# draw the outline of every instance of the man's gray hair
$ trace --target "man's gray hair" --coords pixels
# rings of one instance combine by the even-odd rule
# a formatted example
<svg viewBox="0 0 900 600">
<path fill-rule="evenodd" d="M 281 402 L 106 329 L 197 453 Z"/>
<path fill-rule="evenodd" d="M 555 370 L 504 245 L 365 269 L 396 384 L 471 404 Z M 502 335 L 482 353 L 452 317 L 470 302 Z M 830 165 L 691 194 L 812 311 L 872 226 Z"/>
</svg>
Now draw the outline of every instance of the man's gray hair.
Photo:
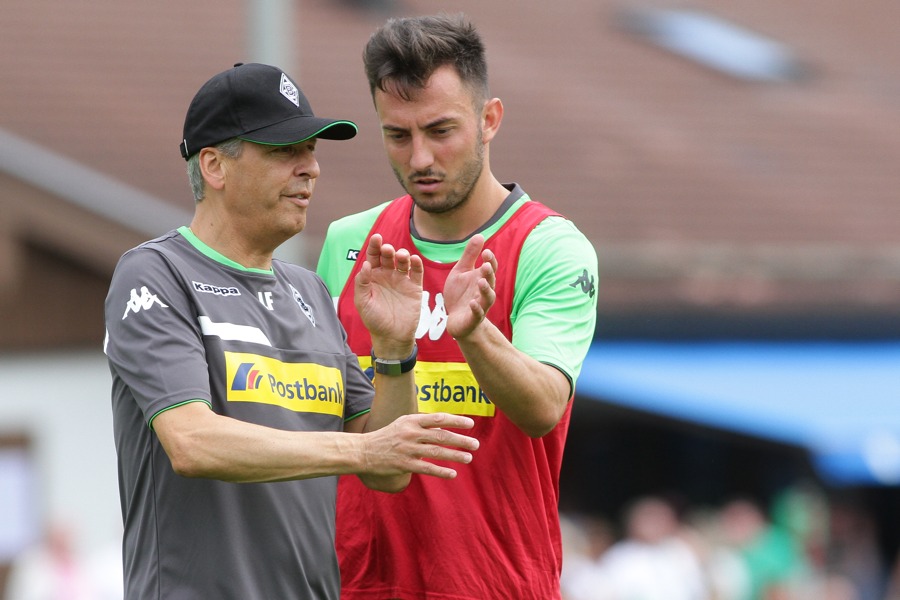
<svg viewBox="0 0 900 600">
<path fill-rule="evenodd" d="M 189 182 L 195 202 L 199 202 L 203 200 L 205 196 L 204 184 L 205 184 L 199 164 L 199 158 L 200 152 L 193 155 L 187 162 L 187 171 Z M 236 138 L 232 138 L 213 146 L 219 151 L 226 156 L 234 159 L 240 157 L 243 146 L 243 140 Z"/>
</svg>

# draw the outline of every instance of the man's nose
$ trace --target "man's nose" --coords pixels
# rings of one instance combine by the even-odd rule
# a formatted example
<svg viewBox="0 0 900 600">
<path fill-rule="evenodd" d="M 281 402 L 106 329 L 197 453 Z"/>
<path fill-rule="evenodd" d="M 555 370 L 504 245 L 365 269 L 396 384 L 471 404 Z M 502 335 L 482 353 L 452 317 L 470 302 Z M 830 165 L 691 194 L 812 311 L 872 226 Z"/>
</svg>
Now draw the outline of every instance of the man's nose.
<svg viewBox="0 0 900 600">
<path fill-rule="evenodd" d="M 434 155 L 429 145 L 425 139 L 421 137 L 417 138 L 414 137 L 411 145 L 410 168 L 414 171 L 424 171 L 431 167 L 434 161 Z"/>
<path fill-rule="evenodd" d="M 320 176 L 320 169 L 318 161 L 312 153 L 306 153 L 300 157 L 295 168 L 295 172 L 298 177 L 306 177 L 314 179 Z"/>
</svg>

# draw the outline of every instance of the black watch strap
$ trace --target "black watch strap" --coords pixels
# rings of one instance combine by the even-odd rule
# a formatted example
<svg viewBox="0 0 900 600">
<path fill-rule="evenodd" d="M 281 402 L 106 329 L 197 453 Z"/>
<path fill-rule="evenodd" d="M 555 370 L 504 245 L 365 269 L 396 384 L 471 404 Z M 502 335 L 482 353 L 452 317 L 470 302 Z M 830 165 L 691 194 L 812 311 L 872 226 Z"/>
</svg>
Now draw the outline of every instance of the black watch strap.
<svg viewBox="0 0 900 600">
<path fill-rule="evenodd" d="M 418 350 L 416 345 L 414 344 L 411 354 L 406 358 L 401 360 L 397 359 L 384 359 L 376 358 L 373 351 L 371 355 L 373 368 L 376 373 L 391 376 L 397 376 L 411 371 L 414 367 L 417 361 L 417 356 Z"/>
</svg>

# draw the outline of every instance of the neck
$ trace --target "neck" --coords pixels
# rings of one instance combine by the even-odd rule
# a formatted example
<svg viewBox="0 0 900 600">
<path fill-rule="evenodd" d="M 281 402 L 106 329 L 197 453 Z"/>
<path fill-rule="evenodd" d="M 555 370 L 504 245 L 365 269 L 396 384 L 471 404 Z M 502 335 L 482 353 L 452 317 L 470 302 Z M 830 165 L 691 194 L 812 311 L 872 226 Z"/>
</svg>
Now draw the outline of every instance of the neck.
<svg viewBox="0 0 900 600">
<path fill-rule="evenodd" d="M 234 227 L 229 220 L 220 218 L 206 210 L 200 210 L 203 200 L 198 206 L 190 226 L 191 230 L 198 239 L 211 248 L 236 263 L 246 268 L 267 270 L 271 269 L 274 249 L 255 244 L 246 232 Z"/>
</svg>

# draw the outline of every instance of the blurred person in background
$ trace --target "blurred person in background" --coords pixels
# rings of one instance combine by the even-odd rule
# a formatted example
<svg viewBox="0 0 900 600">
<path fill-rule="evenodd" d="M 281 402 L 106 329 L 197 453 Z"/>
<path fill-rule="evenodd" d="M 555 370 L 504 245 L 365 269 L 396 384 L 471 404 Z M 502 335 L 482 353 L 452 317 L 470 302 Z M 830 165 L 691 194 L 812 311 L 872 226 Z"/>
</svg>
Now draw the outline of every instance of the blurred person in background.
<svg viewBox="0 0 900 600">
<path fill-rule="evenodd" d="M 77 547 L 76 527 L 58 519 L 48 526 L 43 538 L 22 553 L 13 561 L 5 589 L 0 591 L 0 598 L 7 600 L 121 600 L 123 596 L 121 556 L 116 543 L 115 564 L 110 564 L 106 550 L 82 556 Z"/>
<path fill-rule="evenodd" d="M 829 572 L 847 579 L 855 590 L 859 600 L 884 600 L 886 592 L 887 569 L 878 546 L 876 526 L 872 517 L 865 509 L 851 501 L 832 502 L 829 514 L 829 537 L 827 546 L 826 567 Z"/>
<path fill-rule="evenodd" d="M 389 162 L 407 195 L 330 225 L 317 268 L 335 299 L 351 347 L 367 365 L 372 345 L 352 305 L 351 282 L 369 236 L 380 232 L 386 242 L 415 249 L 427 266 L 418 331 L 419 357 L 416 373 L 420 411 L 447 410 L 472 417 L 476 423 L 471 434 L 481 442 L 478 460 L 449 487 L 416 477 L 404 492 L 391 496 L 371 493 L 348 477 L 339 483 L 337 544 L 346 599 L 404 598 L 553 600 L 560 597 L 561 543 L 558 510 L 560 470 L 575 382 L 593 337 L 596 312 L 597 257 L 592 246 L 571 222 L 531 198 L 517 183 L 502 184 L 490 170 L 489 147 L 500 128 L 504 104 L 489 94 L 484 46 L 474 26 L 460 15 L 391 19 L 371 37 L 364 51 L 364 63 Z M 480 262 L 497 264 L 496 302 L 488 315 L 449 288 Z"/>
<path fill-rule="evenodd" d="M 662 497 L 649 496 L 636 499 L 626 510 L 623 522 L 625 535 L 610 547 L 601 557 L 598 564 L 601 574 L 597 591 L 601 594 L 595 597 L 583 596 L 580 600 L 711 600 L 710 593 L 698 550 L 694 532 L 685 526 L 673 505 Z"/>
<path fill-rule="evenodd" d="M 852 591 L 841 577 L 828 578 L 822 562 L 827 544 L 827 510 L 823 500 L 818 494 L 805 486 L 784 489 L 774 499 L 770 517 L 755 500 L 739 498 L 726 503 L 720 511 L 720 525 L 723 542 L 738 555 L 746 575 L 747 589 L 744 595 L 748 600 L 801 600 L 814 599 L 855 600 L 855 596 L 846 597 L 847 590 Z"/>
<path fill-rule="evenodd" d="M 886 586 L 885 600 L 900 600 L 900 555 L 895 557 L 895 558 L 888 575 L 888 580 Z"/>
<path fill-rule="evenodd" d="M 561 585 L 563 600 L 598 600 L 603 597 L 601 593 L 606 589 L 599 563 L 605 553 L 616 541 L 615 529 L 604 517 L 593 515 L 561 515 L 561 525 L 563 540 L 563 562 L 561 578 Z"/>
</svg>

